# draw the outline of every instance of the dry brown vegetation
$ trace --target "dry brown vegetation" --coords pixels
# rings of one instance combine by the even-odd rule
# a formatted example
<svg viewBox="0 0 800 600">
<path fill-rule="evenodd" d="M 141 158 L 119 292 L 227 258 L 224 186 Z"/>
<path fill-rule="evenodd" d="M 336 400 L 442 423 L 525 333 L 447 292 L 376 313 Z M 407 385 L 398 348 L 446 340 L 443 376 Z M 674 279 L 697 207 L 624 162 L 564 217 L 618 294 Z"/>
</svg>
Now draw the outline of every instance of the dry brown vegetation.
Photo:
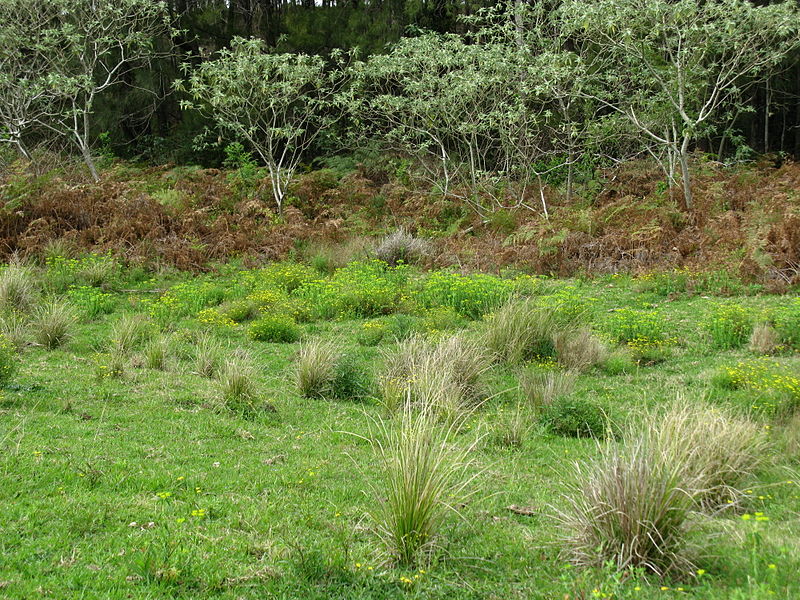
<svg viewBox="0 0 800 600">
<path fill-rule="evenodd" d="M 561 275 L 590 272 L 723 268 L 779 292 L 800 279 L 800 164 L 760 165 L 729 169 L 709 162 L 697 170 L 695 212 L 687 213 L 659 187 L 659 173 L 644 164 L 629 164 L 605 176 L 603 189 L 566 207 L 557 189 L 546 190 L 552 208 L 550 220 L 530 211 L 511 211 L 496 218 L 482 219 L 454 199 L 432 197 L 427 191 L 404 186 L 382 173 L 361 169 L 339 179 L 323 171 L 301 175 L 293 189 L 293 203 L 279 222 L 258 189 L 249 195 L 238 194 L 226 171 L 167 166 L 141 169 L 119 165 L 107 171 L 101 184 L 48 175 L 36 178 L 8 168 L 0 180 L 0 193 L 7 205 L 0 215 L 0 251 L 6 258 L 12 254 L 40 255 L 55 243 L 78 250 L 111 251 L 124 255 L 131 263 L 166 264 L 189 269 L 203 269 L 211 262 L 239 256 L 262 260 L 283 258 L 304 241 L 312 244 L 339 243 L 367 232 L 378 234 L 402 227 L 413 233 L 421 227 L 449 232 L 437 240 L 427 259 L 434 266 L 450 266 L 491 271 L 510 265 Z"/>
</svg>

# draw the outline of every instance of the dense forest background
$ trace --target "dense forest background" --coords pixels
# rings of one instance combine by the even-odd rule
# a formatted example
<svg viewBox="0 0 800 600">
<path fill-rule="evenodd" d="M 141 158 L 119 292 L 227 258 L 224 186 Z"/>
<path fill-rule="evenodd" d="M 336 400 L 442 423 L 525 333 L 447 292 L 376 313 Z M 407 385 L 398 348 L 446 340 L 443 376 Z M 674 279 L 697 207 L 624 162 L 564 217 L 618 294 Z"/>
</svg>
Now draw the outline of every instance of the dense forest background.
<svg viewBox="0 0 800 600">
<path fill-rule="evenodd" d="M 93 131 L 115 155 L 126 158 L 141 158 L 150 162 L 202 163 L 209 166 L 219 164 L 224 158 L 221 147 L 209 147 L 200 152 L 192 141 L 208 124 L 198 113 L 180 109 L 181 94 L 172 89 L 172 82 L 180 76 L 182 63 L 198 64 L 229 44 L 235 36 L 262 38 L 275 51 L 328 55 L 335 49 L 357 49 L 361 57 L 385 52 L 399 39 L 432 31 L 440 33 L 462 32 L 470 26 L 462 18 L 497 3 L 486 0 L 328 0 L 288 2 L 281 0 L 168 0 L 170 10 L 180 32 L 177 41 L 178 54 L 153 61 L 147 69 L 135 70 L 128 75 L 128 86 L 118 86 L 98 99 Z M 723 144 L 720 134 L 697 141 L 699 149 L 718 155 L 734 155 L 737 145 L 759 153 L 781 153 L 800 157 L 800 51 L 795 51 L 775 74 L 748 90 L 750 110 L 739 113 Z M 318 146 L 307 154 L 311 157 L 326 153 L 326 149 Z"/>
</svg>

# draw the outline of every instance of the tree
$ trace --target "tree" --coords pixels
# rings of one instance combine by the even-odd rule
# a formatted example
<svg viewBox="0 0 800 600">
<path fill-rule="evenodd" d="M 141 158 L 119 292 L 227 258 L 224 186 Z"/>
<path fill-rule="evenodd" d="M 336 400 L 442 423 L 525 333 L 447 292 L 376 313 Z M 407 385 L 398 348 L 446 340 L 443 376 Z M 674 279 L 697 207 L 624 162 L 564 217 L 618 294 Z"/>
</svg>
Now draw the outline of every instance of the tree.
<svg viewBox="0 0 800 600">
<path fill-rule="evenodd" d="M 45 29 L 43 35 L 49 42 L 44 76 L 54 101 L 48 113 L 39 119 L 41 124 L 57 134 L 65 136 L 77 146 L 93 178 L 97 181 L 99 177 L 91 152 L 91 118 L 97 97 L 108 89 L 126 80 L 134 69 L 147 66 L 154 57 L 172 52 L 169 45 L 161 53 L 157 49 L 158 40 L 170 40 L 173 34 L 166 2 L 149 0 L 50 0 L 58 15 L 54 18 L 40 22 Z M 39 7 L 40 0 L 28 0 L 29 4 Z"/>
<path fill-rule="evenodd" d="M 341 116 L 336 96 L 341 90 L 344 79 L 341 65 L 328 69 L 322 57 L 299 54 L 269 54 L 261 40 L 234 38 L 230 48 L 218 51 L 216 59 L 202 63 L 196 68 L 186 67 L 187 79 L 176 83 L 178 89 L 187 93 L 189 98 L 182 103 L 184 108 L 197 109 L 222 129 L 247 141 L 268 168 L 273 196 L 278 212 L 282 214 L 286 192 L 304 153 L 324 129 L 333 125 Z"/>
<path fill-rule="evenodd" d="M 51 91 L 43 75 L 48 67 L 48 57 L 54 49 L 52 41 L 46 34 L 42 24 L 57 16 L 51 3 L 44 1 L 34 3 L 29 0 L 4 0 L 0 5 L 0 142 L 12 145 L 23 158 L 30 159 L 30 155 L 23 138 L 25 134 L 50 112 L 53 99 Z"/>
<path fill-rule="evenodd" d="M 597 0 L 593 2 L 566 0 L 560 10 L 562 30 L 577 42 L 576 49 L 587 73 L 593 74 L 594 86 L 584 93 L 605 106 L 611 113 L 622 116 L 645 137 L 654 156 L 660 156 L 670 185 L 676 183 L 676 164 L 680 169 L 684 199 L 688 211 L 693 208 L 689 161 L 689 153 L 693 143 L 715 126 L 722 107 L 742 106 L 744 90 L 769 75 L 800 42 L 800 11 L 789 1 L 757 7 L 747 0 Z"/>
</svg>

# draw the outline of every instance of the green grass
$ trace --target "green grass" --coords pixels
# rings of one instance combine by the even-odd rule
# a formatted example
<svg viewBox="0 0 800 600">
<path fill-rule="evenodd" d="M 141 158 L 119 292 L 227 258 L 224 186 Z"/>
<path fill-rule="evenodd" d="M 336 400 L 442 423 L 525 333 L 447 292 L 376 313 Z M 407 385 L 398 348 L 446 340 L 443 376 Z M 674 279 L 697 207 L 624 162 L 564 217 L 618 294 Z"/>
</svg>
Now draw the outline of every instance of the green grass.
<svg viewBox="0 0 800 600">
<path fill-rule="evenodd" d="M 732 510 L 709 517 L 700 535 L 714 540 L 709 554 L 693 560 L 703 575 L 661 580 L 640 573 L 618 574 L 607 566 L 580 568 L 566 561 L 556 510 L 574 484 L 574 461 L 594 459 L 604 441 L 554 436 L 539 425 L 535 411 L 520 411 L 519 366 L 499 362 L 480 374 L 480 403 L 450 440 L 460 448 L 471 448 L 463 476 L 471 478 L 470 495 L 438 522 L 436 544 L 424 566 L 402 567 L 387 563 L 379 529 L 368 516 L 379 508 L 386 464 L 369 440 L 376 419 L 395 420 L 372 394 L 358 399 L 302 397 L 295 381 L 297 352 L 309 340 L 331 340 L 373 379 L 381 375 L 384 357 L 399 343 L 389 335 L 377 348 L 356 343 L 366 319 L 392 311 L 424 319 L 439 296 L 428 294 L 415 300 L 414 290 L 430 290 L 424 274 L 405 266 L 399 273 L 380 266 L 354 267 L 322 281 L 303 266 L 279 265 L 241 275 L 237 266 L 221 266 L 217 273 L 195 278 L 180 273 L 157 279 L 113 283 L 104 290 L 111 312 L 84 310 L 65 344 L 51 350 L 36 344 L 32 330 L 0 399 L 0 598 L 202 599 L 323 598 L 682 598 L 713 599 L 790 598 L 800 596 L 800 486 L 800 453 L 781 450 L 797 444 L 783 441 L 786 416 L 751 409 L 755 399 L 769 390 L 714 384 L 715 374 L 755 357 L 746 348 L 716 349 L 701 324 L 720 299 L 686 295 L 669 300 L 625 276 L 587 281 L 547 281 L 547 293 L 593 298 L 590 328 L 614 350 L 623 338 L 615 309 L 627 308 L 649 316 L 654 312 L 672 346 L 667 360 L 651 366 L 643 359 L 611 375 L 596 366 L 577 376 L 569 397 L 602 405 L 612 419 L 636 426 L 644 412 L 673 402 L 677 394 L 751 417 L 775 444 Z M 250 339 L 245 325 L 224 320 L 202 323 L 197 313 L 271 288 L 288 302 L 304 298 L 315 321 L 298 323 L 303 342 L 273 343 Z M 109 355 L 117 323 L 138 314 L 170 333 L 169 359 L 160 371 L 135 358 L 145 344 L 136 344 L 116 376 L 103 375 L 97 365 L 122 359 Z M 246 358 L 249 386 L 245 408 L 227 401 L 219 380 L 228 361 Z M 473 319 L 460 335 L 480 341 L 487 321 L 477 319 L 488 301 L 469 304 L 443 294 L 440 303 Z M 755 295 L 734 298 L 751 314 L 767 318 L 793 298 Z M 70 285 L 86 285 L 84 273 L 63 272 L 56 286 L 41 272 L 44 289 L 58 290 L 68 302 Z M 498 443 L 511 411 L 525 443 Z M 789 372 L 798 373 L 800 357 L 787 351 L 773 359 Z M 501 297 L 511 285 L 481 278 L 481 287 Z M 283 314 L 284 304 L 266 303 L 262 314 Z M 377 274 L 380 279 L 360 287 L 360 278 Z"/>
</svg>

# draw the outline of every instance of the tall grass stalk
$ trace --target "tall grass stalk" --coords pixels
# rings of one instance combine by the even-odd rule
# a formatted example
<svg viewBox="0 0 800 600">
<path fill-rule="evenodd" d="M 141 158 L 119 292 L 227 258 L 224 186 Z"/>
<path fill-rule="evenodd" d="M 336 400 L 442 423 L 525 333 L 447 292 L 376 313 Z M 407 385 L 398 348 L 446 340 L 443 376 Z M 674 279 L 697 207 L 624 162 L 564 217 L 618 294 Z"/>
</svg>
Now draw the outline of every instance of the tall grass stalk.
<svg viewBox="0 0 800 600">
<path fill-rule="evenodd" d="M 397 419 L 377 421 L 378 433 L 371 439 L 381 461 L 381 483 L 375 491 L 378 498 L 385 498 L 372 514 L 385 549 L 394 563 L 406 567 L 414 567 L 426 563 L 438 546 L 443 527 L 450 513 L 458 513 L 457 505 L 470 495 L 468 488 L 479 473 L 471 472 L 473 462 L 470 457 L 474 444 L 459 446 L 452 442 L 459 423 L 452 423 L 448 426 L 440 426 L 434 413 L 428 410 L 416 411 L 406 402 Z"/>
</svg>

